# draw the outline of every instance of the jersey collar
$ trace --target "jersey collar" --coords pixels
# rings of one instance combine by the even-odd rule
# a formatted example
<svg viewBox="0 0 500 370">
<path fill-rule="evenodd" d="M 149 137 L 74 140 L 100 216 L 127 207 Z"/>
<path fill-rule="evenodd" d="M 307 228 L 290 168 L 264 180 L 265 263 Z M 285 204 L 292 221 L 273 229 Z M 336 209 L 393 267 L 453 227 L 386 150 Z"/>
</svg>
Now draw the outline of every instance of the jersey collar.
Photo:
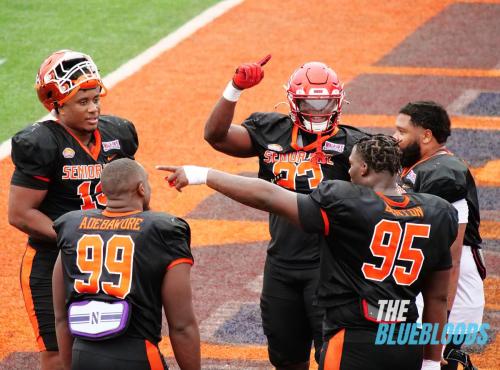
<svg viewBox="0 0 500 370">
<path fill-rule="evenodd" d="M 98 128 L 92 132 L 95 140 L 95 145 L 90 148 L 86 145 L 82 143 L 78 137 L 70 130 L 63 125 L 58 121 L 56 121 L 59 125 L 65 129 L 76 141 L 85 152 L 96 162 L 98 158 L 101 150 L 102 142 L 101 136 L 100 132 Z"/>
<path fill-rule="evenodd" d="M 403 200 L 399 202 L 391 199 L 380 192 L 376 192 L 377 195 L 388 205 L 394 207 L 398 207 L 403 208 L 407 206 L 410 200 L 409 196 L 405 194 L 402 194 Z"/>
<path fill-rule="evenodd" d="M 102 215 L 106 216 L 107 217 L 120 217 L 127 216 L 143 212 L 144 211 L 139 210 L 135 210 L 127 212 L 112 212 L 105 209 L 105 210 L 102 211 Z"/>
<path fill-rule="evenodd" d="M 441 147 L 435 152 L 433 154 L 418 161 L 416 163 L 409 167 L 404 167 L 402 170 L 401 174 L 401 178 L 403 178 L 412 170 L 418 165 L 425 162 L 434 157 L 440 155 L 453 155 L 453 154 L 450 150 L 443 146 L 444 147 Z"/>
</svg>

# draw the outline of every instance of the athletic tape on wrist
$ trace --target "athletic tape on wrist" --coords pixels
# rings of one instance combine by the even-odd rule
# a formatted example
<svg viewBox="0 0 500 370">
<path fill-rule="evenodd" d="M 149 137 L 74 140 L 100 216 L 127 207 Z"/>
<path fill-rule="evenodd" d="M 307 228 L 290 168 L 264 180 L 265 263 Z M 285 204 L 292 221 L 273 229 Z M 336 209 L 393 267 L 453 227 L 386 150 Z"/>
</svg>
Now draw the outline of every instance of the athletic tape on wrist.
<svg viewBox="0 0 500 370">
<path fill-rule="evenodd" d="M 229 81 L 224 91 L 222 96 L 227 100 L 233 102 L 237 102 L 243 90 L 238 89 L 234 87 L 232 81 Z"/>
<path fill-rule="evenodd" d="M 209 168 L 205 167 L 186 165 L 188 166 L 183 166 L 184 171 L 189 184 L 191 185 L 206 184 Z"/>
</svg>

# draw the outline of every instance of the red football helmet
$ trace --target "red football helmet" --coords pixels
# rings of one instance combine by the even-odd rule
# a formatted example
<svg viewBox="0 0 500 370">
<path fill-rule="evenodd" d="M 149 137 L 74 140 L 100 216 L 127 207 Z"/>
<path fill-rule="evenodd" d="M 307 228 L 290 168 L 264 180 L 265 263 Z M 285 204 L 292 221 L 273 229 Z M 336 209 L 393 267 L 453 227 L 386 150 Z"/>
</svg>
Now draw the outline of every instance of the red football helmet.
<svg viewBox="0 0 500 370">
<path fill-rule="evenodd" d="M 291 110 L 290 115 L 294 123 L 306 132 L 319 134 L 330 132 L 338 123 L 344 97 L 343 87 L 334 71 L 324 63 L 318 62 L 310 62 L 304 64 L 292 74 L 288 82 L 287 89 L 287 97 Z"/>
<path fill-rule="evenodd" d="M 101 96 L 106 95 L 106 90 L 103 84 L 97 68 L 90 56 L 79 52 L 68 50 L 59 50 L 50 55 L 41 65 L 36 77 L 35 87 L 39 99 L 49 112 L 57 106 L 61 106 L 79 91 L 79 89 L 90 89 L 101 86 Z"/>
</svg>

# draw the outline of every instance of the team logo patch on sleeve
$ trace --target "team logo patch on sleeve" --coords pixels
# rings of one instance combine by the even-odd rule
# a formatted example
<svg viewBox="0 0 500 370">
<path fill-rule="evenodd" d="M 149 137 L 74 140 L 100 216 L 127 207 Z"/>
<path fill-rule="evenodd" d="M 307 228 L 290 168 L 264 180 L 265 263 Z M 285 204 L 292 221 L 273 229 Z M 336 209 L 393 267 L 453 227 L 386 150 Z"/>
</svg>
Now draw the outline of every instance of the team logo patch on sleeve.
<svg viewBox="0 0 500 370">
<path fill-rule="evenodd" d="M 323 150 L 332 151 L 334 151 L 340 153 L 344 152 L 345 146 L 346 145 L 342 144 L 334 143 L 327 141 L 324 143 Z"/>
<path fill-rule="evenodd" d="M 104 151 L 108 151 L 114 149 L 120 149 L 120 144 L 118 139 L 116 140 L 106 142 L 102 142 L 102 146 Z"/>
<path fill-rule="evenodd" d="M 69 159 L 69 158 L 73 158 L 75 155 L 75 151 L 71 148 L 68 147 L 64 149 L 62 153 L 63 157 Z"/>
</svg>

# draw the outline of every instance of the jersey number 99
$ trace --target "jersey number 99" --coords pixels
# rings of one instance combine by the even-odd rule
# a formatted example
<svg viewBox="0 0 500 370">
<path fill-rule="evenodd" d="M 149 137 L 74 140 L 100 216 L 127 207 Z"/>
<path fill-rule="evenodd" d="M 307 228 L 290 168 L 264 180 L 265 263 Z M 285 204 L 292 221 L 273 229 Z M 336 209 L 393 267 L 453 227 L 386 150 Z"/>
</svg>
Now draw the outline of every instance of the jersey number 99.
<svg viewBox="0 0 500 370">
<path fill-rule="evenodd" d="M 114 235 L 105 243 L 100 235 L 83 235 L 79 240 L 77 244 L 77 258 L 76 263 L 79 269 L 82 274 L 89 274 L 88 279 L 75 279 L 74 284 L 75 291 L 79 293 L 97 294 L 100 290 L 109 295 L 122 299 L 128 295 L 131 287 L 134 250 L 134 242 L 129 235 Z M 118 282 L 103 281 L 103 271 L 104 269 L 109 273 L 105 275 L 114 275 L 118 276 Z"/>
</svg>

